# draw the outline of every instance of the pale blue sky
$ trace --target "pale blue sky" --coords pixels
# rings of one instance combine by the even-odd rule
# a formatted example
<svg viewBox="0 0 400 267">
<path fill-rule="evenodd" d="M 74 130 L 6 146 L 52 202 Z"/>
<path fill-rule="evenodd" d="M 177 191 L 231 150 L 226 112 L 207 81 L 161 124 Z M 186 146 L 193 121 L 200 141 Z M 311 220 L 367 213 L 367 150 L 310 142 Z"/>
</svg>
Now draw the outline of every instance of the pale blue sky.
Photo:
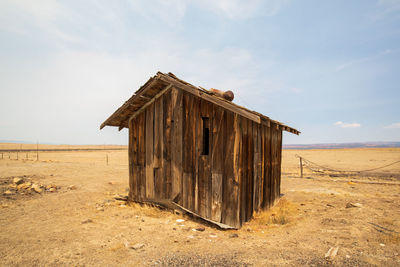
<svg viewBox="0 0 400 267">
<path fill-rule="evenodd" d="M 400 0 L 362 1 L 221 0 L 123 1 L 63 1 L 41 0 L 35 1 L 1 0 L 0 5 L 0 140 L 22 140 L 47 143 L 82 144 L 127 144 L 127 132 L 108 127 L 99 132 L 99 125 L 157 71 L 170 72 L 187 81 L 206 88 L 212 87 L 235 92 L 235 102 L 296 128 L 303 133 L 299 136 L 284 134 L 284 144 L 378 141 L 400 141 Z"/>
</svg>

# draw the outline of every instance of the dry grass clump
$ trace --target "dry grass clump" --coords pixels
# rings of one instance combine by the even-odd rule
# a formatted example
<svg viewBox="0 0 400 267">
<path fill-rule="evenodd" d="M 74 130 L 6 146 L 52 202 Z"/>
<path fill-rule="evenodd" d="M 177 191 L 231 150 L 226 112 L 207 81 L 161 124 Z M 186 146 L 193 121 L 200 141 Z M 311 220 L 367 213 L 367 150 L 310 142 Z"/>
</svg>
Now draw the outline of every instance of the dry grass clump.
<svg viewBox="0 0 400 267">
<path fill-rule="evenodd" d="M 149 217 L 158 218 L 165 218 L 173 215 L 172 213 L 166 210 L 163 210 L 155 206 L 145 204 L 141 204 L 133 202 L 128 202 L 128 205 L 136 211 L 141 215 L 144 215 Z"/>
<path fill-rule="evenodd" d="M 266 211 L 259 212 L 254 214 L 253 223 L 260 225 L 285 225 L 291 223 L 297 210 L 296 206 L 285 198 L 281 198 L 277 204 L 270 209 Z"/>
</svg>

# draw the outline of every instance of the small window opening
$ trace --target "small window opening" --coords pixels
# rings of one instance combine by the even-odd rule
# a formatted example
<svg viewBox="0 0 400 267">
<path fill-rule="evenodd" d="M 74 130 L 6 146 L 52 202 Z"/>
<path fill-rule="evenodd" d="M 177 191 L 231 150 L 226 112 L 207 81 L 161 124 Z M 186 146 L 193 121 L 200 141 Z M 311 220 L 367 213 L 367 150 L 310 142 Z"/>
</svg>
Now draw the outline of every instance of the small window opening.
<svg viewBox="0 0 400 267">
<path fill-rule="evenodd" d="M 209 155 L 209 142 L 210 138 L 209 123 L 209 118 L 207 117 L 202 117 L 203 129 L 203 142 L 202 155 Z"/>
</svg>

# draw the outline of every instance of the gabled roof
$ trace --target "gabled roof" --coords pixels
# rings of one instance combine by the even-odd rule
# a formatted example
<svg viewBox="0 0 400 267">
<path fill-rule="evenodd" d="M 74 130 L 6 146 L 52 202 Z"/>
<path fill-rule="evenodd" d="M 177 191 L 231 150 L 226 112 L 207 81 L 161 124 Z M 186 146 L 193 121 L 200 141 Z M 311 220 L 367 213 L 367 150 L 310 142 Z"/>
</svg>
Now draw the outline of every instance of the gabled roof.
<svg viewBox="0 0 400 267">
<path fill-rule="evenodd" d="M 273 120 L 266 116 L 257 112 L 249 110 L 243 107 L 224 99 L 211 94 L 210 92 L 202 88 L 190 84 L 178 78 L 172 73 L 165 74 L 165 73 L 158 72 L 155 76 L 150 78 L 143 86 L 139 88 L 132 97 L 131 97 L 119 108 L 104 122 L 100 125 L 100 130 L 106 126 L 112 126 L 119 127 L 119 130 L 130 127 L 128 125 L 129 119 L 133 116 L 135 116 L 147 107 L 153 101 L 172 87 L 183 90 L 203 99 L 206 100 L 258 123 L 262 123 L 270 126 L 271 122 L 275 124 L 283 130 L 299 135 L 297 134 L 301 133 L 297 130 L 277 121 Z"/>
</svg>

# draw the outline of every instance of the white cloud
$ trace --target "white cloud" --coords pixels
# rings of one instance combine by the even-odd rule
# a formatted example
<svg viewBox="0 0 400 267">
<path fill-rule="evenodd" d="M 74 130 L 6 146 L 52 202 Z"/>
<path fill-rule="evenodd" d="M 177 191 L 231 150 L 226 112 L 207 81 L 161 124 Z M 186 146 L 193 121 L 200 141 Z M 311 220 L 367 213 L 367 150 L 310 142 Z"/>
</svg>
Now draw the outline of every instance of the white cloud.
<svg viewBox="0 0 400 267">
<path fill-rule="evenodd" d="M 387 129 L 400 129 L 400 122 L 396 123 L 393 123 L 387 126 L 384 127 Z"/>
<path fill-rule="evenodd" d="M 206 8 L 219 15 L 232 19 L 247 19 L 256 16 L 260 15 L 267 16 L 273 16 L 277 14 L 289 1 L 283 0 L 269 0 L 265 1 L 257 0 L 221 0 L 217 1 L 213 0 L 203 0 L 201 1 L 195 1 L 200 5 Z"/>
<path fill-rule="evenodd" d="M 337 122 L 333 124 L 342 128 L 357 128 L 361 127 L 361 124 L 357 123 L 345 123 L 341 121 L 337 121 Z"/>
</svg>

